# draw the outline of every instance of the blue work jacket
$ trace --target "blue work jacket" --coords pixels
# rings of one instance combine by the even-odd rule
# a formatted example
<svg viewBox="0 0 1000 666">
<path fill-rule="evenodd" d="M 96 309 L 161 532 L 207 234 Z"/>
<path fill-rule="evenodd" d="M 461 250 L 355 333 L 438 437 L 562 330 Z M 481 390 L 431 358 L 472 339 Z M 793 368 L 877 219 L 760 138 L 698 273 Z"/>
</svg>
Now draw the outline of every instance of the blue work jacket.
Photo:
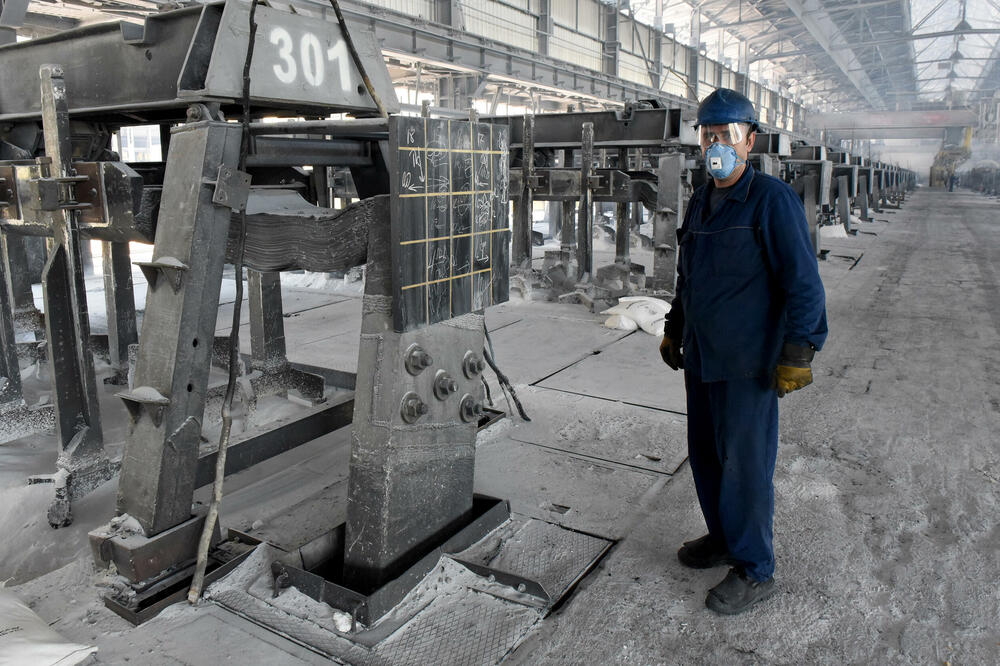
<svg viewBox="0 0 1000 666">
<path fill-rule="evenodd" d="M 694 192 L 678 234 L 678 269 L 677 286 L 667 330 L 669 336 L 682 338 L 685 368 L 705 383 L 770 375 L 774 371 L 783 341 L 821 349 L 827 334 L 825 295 L 801 200 L 789 185 L 776 178 L 756 172 L 749 163 L 744 173 L 711 215 L 707 214 L 709 197 L 715 183 L 711 181 Z"/>
</svg>

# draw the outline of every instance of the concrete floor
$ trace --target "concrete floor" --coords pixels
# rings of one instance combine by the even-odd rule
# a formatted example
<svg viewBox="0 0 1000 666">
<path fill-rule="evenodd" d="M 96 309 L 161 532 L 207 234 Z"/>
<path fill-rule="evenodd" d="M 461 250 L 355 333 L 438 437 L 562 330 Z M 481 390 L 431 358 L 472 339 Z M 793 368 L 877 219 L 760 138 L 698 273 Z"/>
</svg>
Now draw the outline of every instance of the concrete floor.
<svg viewBox="0 0 1000 666">
<path fill-rule="evenodd" d="M 977 194 L 923 190 L 913 193 L 899 211 L 886 211 L 852 238 L 823 242 L 831 252 L 820 268 L 827 290 L 831 338 L 814 363 L 815 385 L 783 399 L 776 483 L 775 540 L 779 594 L 739 618 L 720 618 L 704 608 L 704 594 L 726 571 L 687 571 L 674 558 L 679 543 L 704 532 L 685 456 L 682 378 L 660 364 L 652 336 L 603 329 L 600 318 L 577 306 L 531 302 L 508 303 L 487 313 L 498 361 L 517 386 L 532 423 L 506 419 L 481 434 L 477 449 L 476 490 L 510 499 L 515 512 L 619 540 L 612 551 L 559 610 L 539 624 L 507 660 L 514 664 L 744 664 L 1000 664 L 1000 444 L 1000 291 L 994 260 L 1000 252 L 1000 204 Z M 85 548 L 66 544 L 22 512 L 0 511 L 0 527 L 49 563 L 50 572 L 12 588 L 65 637 L 101 647 L 94 663 L 200 664 L 227 661 L 247 663 L 322 663 L 314 654 L 216 607 L 176 607 L 141 628 L 132 628 L 100 605 Z M 222 522 L 277 538 L 302 538 L 303 514 L 330 521 L 329 511 L 309 498 L 342 498 L 349 439 L 342 429 L 228 481 Z M 358 298 L 301 292 L 299 312 L 285 320 L 291 359 L 352 370 L 356 363 Z M 110 484 L 94 495 L 72 534 L 111 516 L 114 492 Z M 44 512 L 26 488 L 0 488 L 0 501 Z M 8 545 L 0 553 L 0 580 L 7 579 Z M 228 312 L 220 312 L 220 326 L 228 326 Z"/>
</svg>

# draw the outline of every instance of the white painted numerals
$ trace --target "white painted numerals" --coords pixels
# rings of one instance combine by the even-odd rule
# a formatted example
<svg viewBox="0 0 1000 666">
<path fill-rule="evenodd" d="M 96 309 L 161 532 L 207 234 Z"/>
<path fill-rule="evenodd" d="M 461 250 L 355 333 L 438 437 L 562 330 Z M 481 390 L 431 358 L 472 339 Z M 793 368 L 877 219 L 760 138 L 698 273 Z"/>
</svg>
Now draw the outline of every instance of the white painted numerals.
<svg viewBox="0 0 1000 666">
<path fill-rule="evenodd" d="M 282 83 L 289 84 L 295 81 L 297 77 L 297 66 L 295 61 L 292 57 L 293 44 L 291 36 L 288 31 L 281 27 L 272 28 L 269 38 L 270 43 L 278 47 L 278 56 L 282 62 L 281 64 L 275 64 L 273 68 L 275 75 Z"/>
<path fill-rule="evenodd" d="M 325 54 L 320 40 L 314 33 L 304 32 L 299 41 L 298 60 L 295 56 L 295 45 L 292 35 L 283 27 L 275 27 L 270 30 L 269 39 L 270 43 L 277 47 L 279 62 L 273 65 L 274 76 L 283 84 L 293 84 L 301 74 L 307 83 L 315 88 L 324 84 L 327 62 L 336 64 L 340 87 L 345 91 L 350 89 L 350 73 L 346 45 L 342 40 L 327 50 Z"/>
</svg>

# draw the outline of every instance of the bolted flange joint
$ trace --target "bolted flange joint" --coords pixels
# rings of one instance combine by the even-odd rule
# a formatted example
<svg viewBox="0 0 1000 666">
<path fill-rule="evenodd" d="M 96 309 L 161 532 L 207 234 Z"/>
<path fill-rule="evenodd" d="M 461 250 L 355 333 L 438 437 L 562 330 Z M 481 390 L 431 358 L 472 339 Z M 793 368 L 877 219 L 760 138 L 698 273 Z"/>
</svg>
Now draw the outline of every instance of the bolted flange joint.
<svg viewBox="0 0 1000 666">
<path fill-rule="evenodd" d="M 474 379 L 482 373 L 485 367 L 484 361 L 476 354 L 471 350 L 466 352 L 462 364 L 463 372 L 467 378 Z"/>
<path fill-rule="evenodd" d="M 404 362 L 407 372 L 414 376 L 418 375 L 425 369 L 433 364 L 433 359 L 418 343 L 413 343 L 407 349 L 404 356 Z"/>
<path fill-rule="evenodd" d="M 407 392 L 403 397 L 401 402 L 400 411 L 403 420 L 407 423 L 414 423 L 422 416 L 427 414 L 429 410 L 428 406 L 415 392 Z"/>
<path fill-rule="evenodd" d="M 473 422 L 478 421 L 483 412 L 482 404 L 470 394 L 465 394 L 462 399 L 460 405 L 460 416 L 463 422 Z"/>
<path fill-rule="evenodd" d="M 435 376 L 433 388 L 435 396 L 440 400 L 446 400 L 451 394 L 456 393 L 458 389 L 458 385 L 454 378 L 449 373 L 444 370 L 438 370 Z"/>
</svg>

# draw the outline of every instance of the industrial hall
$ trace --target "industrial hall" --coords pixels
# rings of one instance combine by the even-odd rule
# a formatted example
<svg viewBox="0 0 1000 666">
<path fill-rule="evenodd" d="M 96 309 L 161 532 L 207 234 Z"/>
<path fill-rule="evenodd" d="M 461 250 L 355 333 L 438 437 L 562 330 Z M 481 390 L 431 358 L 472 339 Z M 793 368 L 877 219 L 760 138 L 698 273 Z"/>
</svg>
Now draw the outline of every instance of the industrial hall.
<svg viewBox="0 0 1000 666">
<path fill-rule="evenodd" d="M 0 666 L 203 665 L 489 666 L 864 665 L 988 666 L 1000 656 L 1000 0 L 0 0 Z"/>
</svg>

